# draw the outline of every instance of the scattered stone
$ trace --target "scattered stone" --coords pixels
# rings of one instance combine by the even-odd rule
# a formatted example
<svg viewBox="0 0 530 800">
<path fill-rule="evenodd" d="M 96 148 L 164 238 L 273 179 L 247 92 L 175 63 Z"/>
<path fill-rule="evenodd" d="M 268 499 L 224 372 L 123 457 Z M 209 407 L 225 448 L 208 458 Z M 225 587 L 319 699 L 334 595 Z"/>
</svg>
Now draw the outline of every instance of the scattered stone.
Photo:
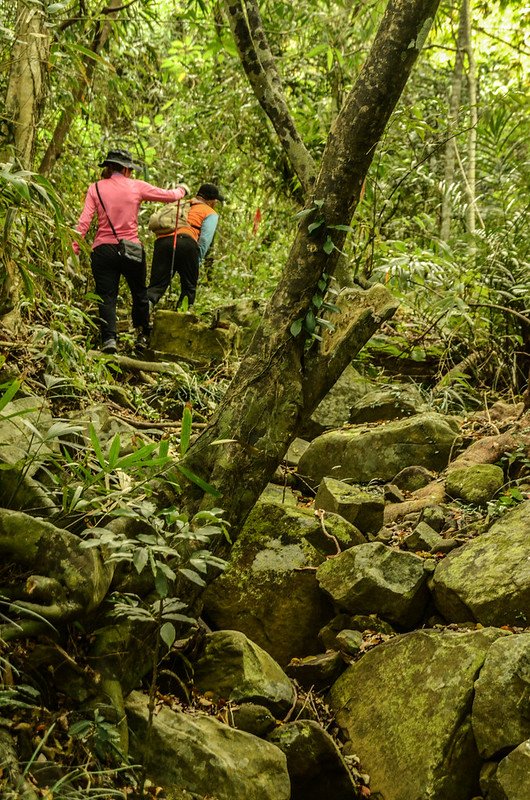
<svg viewBox="0 0 530 800">
<path fill-rule="evenodd" d="M 406 384 L 397 384 L 391 387 L 377 388 L 367 393 L 355 403 L 351 409 L 349 419 L 350 423 L 358 424 L 388 421 L 410 416 L 427 411 L 428 409 L 419 390 Z"/>
<path fill-rule="evenodd" d="M 233 727 L 239 730 L 244 731 L 258 737 L 263 738 L 276 727 L 276 720 L 270 710 L 264 706 L 253 703 L 245 703 L 237 707 L 231 709 L 229 715 L 229 724 Z"/>
<path fill-rule="evenodd" d="M 524 633 L 499 639 L 491 646 L 475 686 L 472 720 L 474 733 L 478 749 L 483 758 L 491 759 L 509 748 L 514 748 L 530 737 L 530 633 Z"/>
<path fill-rule="evenodd" d="M 477 621 L 484 625 L 511 625 L 524 627 L 530 625 L 530 553 L 529 549 L 530 501 L 525 501 L 512 510 L 505 513 L 488 531 L 448 554 L 437 566 L 433 580 L 433 593 L 437 608 L 448 622 Z"/>
<path fill-rule="evenodd" d="M 437 471 L 445 469 L 459 435 L 458 419 L 434 413 L 427 413 L 373 427 L 360 427 L 326 432 L 314 440 L 299 461 L 298 472 L 310 486 L 317 486 L 324 477 L 343 479 L 347 478 L 349 482 L 365 484 L 373 480 L 386 481 L 393 480 L 402 489 L 393 476 L 406 466 L 418 465 Z"/>
<path fill-rule="evenodd" d="M 384 494 L 384 498 L 385 502 L 396 503 L 400 503 L 405 501 L 405 498 L 401 490 L 394 484 L 388 482 L 383 488 Z"/>
<path fill-rule="evenodd" d="M 338 428 L 348 423 L 351 406 L 375 385 L 365 378 L 353 366 L 348 365 L 336 383 L 320 403 L 309 419 L 302 422 L 301 429 L 301 434 L 304 438 L 312 439 L 329 429 Z"/>
<path fill-rule="evenodd" d="M 368 543 L 351 549 L 324 563 L 317 569 L 317 580 L 324 591 L 328 593 L 340 608 L 353 614 L 368 614 L 375 613 L 404 628 L 411 628 L 421 620 L 428 601 L 427 579 L 423 559 L 412 554 L 392 549 L 380 543 Z"/>
<path fill-rule="evenodd" d="M 282 716 L 290 709 L 295 697 L 295 692 L 288 677 L 268 653 L 248 639 L 244 634 L 238 631 L 223 630 L 206 635 L 204 649 L 199 659 L 195 665 L 194 676 L 195 683 L 201 692 L 211 692 L 215 698 L 237 703 L 252 702 L 266 706 L 278 717 Z"/>
<path fill-rule="evenodd" d="M 424 551 L 436 552 L 439 546 L 444 543 L 444 539 L 425 522 L 420 522 L 412 533 L 403 539 L 403 544 L 406 549 L 413 552 Z"/>
<path fill-rule="evenodd" d="M 408 492 L 414 492 L 425 487 L 434 480 L 435 474 L 424 467 L 415 465 L 411 465 L 400 470 L 393 478 L 392 483 L 397 486 L 400 490 Z"/>
<path fill-rule="evenodd" d="M 291 782 L 291 800 L 322 800 L 327 797 L 336 800 L 351 800 L 357 795 L 356 788 L 349 770 L 332 738 L 322 728 L 318 723 L 310 721 L 295 721 L 281 726 L 269 735 L 268 740 L 277 746 L 286 756 L 289 775 Z"/>
<path fill-rule="evenodd" d="M 285 456 L 284 461 L 287 466 L 297 466 L 301 457 L 305 452 L 309 446 L 309 441 L 299 438 L 295 438 L 289 447 Z"/>
<path fill-rule="evenodd" d="M 349 548 L 366 542 L 366 538 L 357 527 L 338 514 L 321 510 L 320 514 L 314 514 L 315 518 L 319 523 L 305 533 L 305 537 L 323 556 L 334 555 Z"/>
<path fill-rule="evenodd" d="M 346 655 L 354 656 L 359 653 L 363 639 L 362 632 L 348 629 L 344 629 L 337 634 L 336 641 L 341 652 L 348 654 Z"/>
<path fill-rule="evenodd" d="M 465 502 L 475 505 L 484 505 L 495 497 L 505 483 L 504 474 L 502 468 L 494 464 L 477 464 L 453 469 L 448 474 L 446 480 L 446 493 L 452 497 L 461 499 Z"/>
<path fill-rule="evenodd" d="M 314 688 L 318 690 L 328 689 L 338 677 L 343 670 L 345 665 L 343 660 L 338 652 L 328 651 L 326 653 L 302 658 L 295 658 L 287 665 L 286 670 L 287 675 L 298 682 L 303 688 Z"/>
<path fill-rule="evenodd" d="M 426 523 L 434 530 L 440 534 L 445 525 L 445 513 L 442 507 L 435 505 L 432 506 L 429 506 L 423 509 L 420 516 L 420 520 Z"/>
<path fill-rule="evenodd" d="M 502 794 L 500 796 L 501 800 L 527 800 L 530 796 L 530 739 L 522 743 L 510 753 L 500 762 L 495 775 L 495 782 Z"/>
<path fill-rule="evenodd" d="M 467 800 L 479 791 L 478 782 L 481 760 L 476 749 L 471 723 L 471 709 L 475 680 L 490 646 L 503 633 L 493 628 L 470 632 L 422 630 L 395 637 L 365 653 L 362 658 L 350 665 L 333 686 L 329 695 L 330 703 L 343 734 L 348 741 L 348 750 L 358 755 L 365 770 L 370 774 L 371 794 L 393 800 L 410 800 L 414 798 L 442 800 Z"/>
<path fill-rule="evenodd" d="M 173 792 L 184 790 L 197 794 L 202 798 L 209 795 L 219 800 L 290 800 L 290 783 L 284 754 L 275 746 L 261 739 L 223 724 L 211 716 L 194 716 L 162 707 L 154 716 L 150 739 L 150 748 L 146 750 L 148 716 L 147 698 L 139 692 L 133 692 L 127 700 L 126 707 L 130 731 L 130 752 L 134 763 L 145 763 L 150 778 Z"/>
<path fill-rule="evenodd" d="M 316 509 L 323 509 L 338 514 L 357 527 L 362 533 L 377 533 L 383 524 L 384 502 L 382 493 L 373 490 L 369 491 L 332 478 L 323 478 L 319 486 L 314 503 Z"/>
</svg>

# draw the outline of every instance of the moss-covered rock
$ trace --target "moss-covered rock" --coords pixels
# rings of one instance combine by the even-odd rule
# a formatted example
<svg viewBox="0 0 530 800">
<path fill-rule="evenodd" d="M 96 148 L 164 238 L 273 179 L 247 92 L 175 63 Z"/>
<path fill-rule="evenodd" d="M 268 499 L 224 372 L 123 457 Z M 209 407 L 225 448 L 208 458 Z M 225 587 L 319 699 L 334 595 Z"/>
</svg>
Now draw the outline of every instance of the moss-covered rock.
<svg viewBox="0 0 530 800">
<path fill-rule="evenodd" d="M 145 763 L 149 777 L 165 788 L 168 800 L 178 799 L 184 790 L 201 797 L 214 797 L 218 800 L 290 800 L 290 786 L 284 754 L 275 746 L 252 735 L 226 726 L 212 717 L 188 715 L 163 706 L 154 717 L 149 751 L 145 751 L 148 713 L 147 700 L 140 692 L 133 692 L 127 700 L 126 708 L 131 734 L 130 741 L 131 755 L 136 763 Z"/>
<path fill-rule="evenodd" d="M 291 800 L 322 800 L 327 797 L 333 800 L 352 800 L 356 795 L 355 785 L 347 767 L 334 741 L 315 721 L 301 720 L 283 725 L 271 733 L 267 739 L 273 743 L 284 753 L 287 759 L 287 766 L 291 782 Z"/>
<path fill-rule="evenodd" d="M 372 791 L 389 800 L 467 800 L 479 793 L 478 782 L 481 760 L 476 748 L 471 725 L 471 710 L 474 682 L 491 645 L 503 633 L 493 628 L 463 632 L 424 630 L 399 636 L 371 650 L 347 669 L 334 685 L 330 693 L 330 703 L 351 750 L 358 755 L 364 768 L 370 774 Z"/>
<path fill-rule="evenodd" d="M 499 639 L 491 646 L 476 684 L 472 718 L 473 728 L 478 749 L 483 758 L 490 759 L 506 749 L 516 747 L 530 737 L 530 632 Z"/>
<path fill-rule="evenodd" d="M 375 479 L 389 482 L 405 466 L 418 465 L 433 470 L 440 470 L 445 468 L 458 436 L 459 425 L 457 419 L 433 413 L 428 413 L 374 427 L 361 426 L 327 432 L 315 439 L 300 459 L 297 472 L 312 486 L 317 486 L 323 477 L 330 476 L 339 479 L 346 479 L 351 483 L 367 483 Z"/>
<path fill-rule="evenodd" d="M 338 514 L 358 528 L 363 533 L 377 533 L 383 525 L 384 499 L 382 491 L 368 490 L 357 486 L 353 486 L 333 478 L 325 477 L 319 485 L 315 499 L 315 508 L 324 510 Z"/>
<path fill-rule="evenodd" d="M 502 468 L 493 464 L 477 464 L 475 465 L 452 469 L 447 475 L 446 484 L 446 491 L 452 497 L 461 499 L 467 503 L 478 505 L 484 505 L 495 497 L 504 484 L 504 474 Z"/>
<path fill-rule="evenodd" d="M 183 313 L 164 310 L 157 310 L 153 318 L 153 326 L 150 342 L 151 349 L 170 357 L 179 358 L 193 364 L 204 364 L 222 360 L 228 356 L 237 348 L 238 340 L 238 330 L 236 326 L 229 323 L 224 327 L 214 327 L 205 323 L 196 315 L 192 313 Z"/>
<path fill-rule="evenodd" d="M 478 621 L 485 625 L 517 625 L 525 627 L 530 624 L 530 502 L 526 501 L 502 517 L 487 531 L 465 545 L 451 552 L 437 565 L 433 579 L 433 593 L 437 607 L 446 620 L 451 622 Z"/>
<path fill-rule="evenodd" d="M 499 764 L 489 763 L 484 771 L 485 775 L 481 780 L 481 786 L 486 800 L 527 800 L 530 796 L 530 738 L 510 752 Z"/>
<path fill-rule="evenodd" d="M 278 717 L 283 717 L 292 705 L 295 698 L 295 692 L 288 677 L 270 655 L 251 641 L 241 632 L 224 630 L 206 635 L 203 651 L 195 666 L 194 678 L 196 686 L 203 692 L 211 692 L 215 698 L 238 703 L 245 702 L 253 702 L 266 706 Z"/>
<path fill-rule="evenodd" d="M 318 531 L 320 523 L 312 511 L 260 501 L 251 512 L 232 550 L 228 569 L 209 586 L 204 595 L 205 615 L 218 628 L 239 630 L 270 654 L 283 667 L 294 657 L 319 652 L 318 631 L 333 615 L 330 602 L 321 591 L 316 580 L 315 569 L 325 558 L 308 540 L 308 536 Z M 330 526 L 330 534 L 335 530 Z"/>
<path fill-rule="evenodd" d="M 425 610 L 428 598 L 427 579 L 423 559 L 412 554 L 394 550 L 379 542 L 364 544 L 346 551 L 321 565 L 317 571 L 317 579 L 322 589 L 330 595 L 338 607 L 353 614 L 376 614 L 404 628 L 410 628 L 419 622 Z"/>
<path fill-rule="evenodd" d="M 400 384 L 375 389 L 368 392 L 351 407 L 349 422 L 359 424 L 394 420 L 420 413 L 427 411 L 427 407 L 419 390 L 414 385 Z"/>
<path fill-rule="evenodd" d="M 352 405 L 365 394 L 373 388 L 374 384 L 365 378 L 352 366 L 348 365 L 340 377 L 332 388 L 319 404 L 309 419 L 303 421 L 300 432 L 305 438 L 312 439 L 327 430 L 345 425 L 348 421 Z"/>
</svg>

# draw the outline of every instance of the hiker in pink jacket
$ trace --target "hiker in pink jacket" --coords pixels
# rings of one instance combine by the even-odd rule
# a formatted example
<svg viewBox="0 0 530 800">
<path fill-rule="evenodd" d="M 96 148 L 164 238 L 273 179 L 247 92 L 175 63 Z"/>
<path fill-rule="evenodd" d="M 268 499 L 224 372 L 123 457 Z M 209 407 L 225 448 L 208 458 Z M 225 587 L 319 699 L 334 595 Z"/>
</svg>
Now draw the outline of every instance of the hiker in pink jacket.
<svg viewBox="0 0 530 800">
<path fill-rule="evenodd" d="M 121 275 L 126 280 L 132 294 L 132 321 L 137 333 L 136 351 L 141 352 L 148 344 L 149 330 L 149 306 L 146 288 L 146 259 L 138 235 L 138 212 L 142 201 L 173 202 L 185 196 L 189 190 L 185 184 L 181 184 L 174 189 L 161 189 L 141 180 L 131 179 L 132 171 L 142 168 L 132 161 L 131 153 L 122 149 L 109 150 L 105 159 L 99 166 L 103 167 L 101 180 L 90 185 L 76 229 L 84 238 L 90 227 L 93 217 L 97 214 L 97 231 L 92 245 L 91 265 L 96 291 L 100 298 L 99 309 L 102 352 L 115 353 L 117 349 L 116 306 Z M 75 242 L 72 249 L 78 254 L 80 246 Z"/>
</svg>

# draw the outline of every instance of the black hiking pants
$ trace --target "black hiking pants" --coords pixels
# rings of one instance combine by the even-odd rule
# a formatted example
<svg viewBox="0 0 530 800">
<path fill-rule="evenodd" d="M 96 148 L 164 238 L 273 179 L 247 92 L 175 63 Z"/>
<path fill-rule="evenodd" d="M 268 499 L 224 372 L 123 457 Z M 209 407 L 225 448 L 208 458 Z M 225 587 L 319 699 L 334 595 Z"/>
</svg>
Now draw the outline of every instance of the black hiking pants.
<svg viewBox="0 0 530 800">
<path fill-rule="evenodd" d="M 147 291 L 148 300 L 154 305 L 159 301 L 170 285 L 174 274 L 178 273 L 180 280 L 181 290 L 177 306 L 180 307 L 184 297 L 188 297 L 188 308 L 194 304 L 199 273 L 199 250 L 198 245 L 192 237 L 185 234 L 178 234 L 176 241 L 175 253 L 173 255 L 173 236 L 165 236 L 157 238 L 154 245 L 153 259 L 152 263 L 150 281 Z"/>
<path fill-rule="evenodd" d="M 109 339 L 116 339 L 117 334 L 116 313 L 116 307 L 121 275 L 125 278 L 131 292 L 132 300 L 132 323 L 135 328 L 141 328 L 145 334 L 149 335 L 149 308 L 146 285 L 146 271 L 145 252 L 143 263 L 134 262 L 119 255 L 117 244 L 102 244 L 91 251 L 91 265 L 95 283 L 96 292 L 101 299 L 99 305 L 99 314 L 102 343 Z"/>
</svg>

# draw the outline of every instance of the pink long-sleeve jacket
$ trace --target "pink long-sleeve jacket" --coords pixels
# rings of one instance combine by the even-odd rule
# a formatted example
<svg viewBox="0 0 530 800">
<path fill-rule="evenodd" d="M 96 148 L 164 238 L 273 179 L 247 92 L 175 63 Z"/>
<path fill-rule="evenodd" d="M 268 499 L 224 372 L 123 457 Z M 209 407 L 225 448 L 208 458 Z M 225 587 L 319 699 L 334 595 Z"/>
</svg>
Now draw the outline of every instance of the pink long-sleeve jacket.
<svg viewBox="0 0 530 800">
<path fill-rule="evenodd" d="M 90 227 L 94 214 L 97 214 L 98 222 L 97 232 L 92 245 L 93 249 L 102 244 L 116 244 L 118 239 L 124 238 L 138 243 L 138 211 L 142 201 L 173 202 L 185 196 L 185 189 L 181 187 L 174 189 L 161 189 L 141 180 L 131 179 L 118 172 L 114 172 L 111 177 L 98 181 L 98 188 L 107 213 L 102 209 L 96 190 L 96 184 L 91 184 L 86 195 L 84 207 L 79 219 L 76 229 L 84 238 Z M 73 242 L 74 253 L 79 254 L 79 243 Z M 115 229 L 117 238 L 114 234 L 108 220 L 109 216 Z"/>
</svg>

